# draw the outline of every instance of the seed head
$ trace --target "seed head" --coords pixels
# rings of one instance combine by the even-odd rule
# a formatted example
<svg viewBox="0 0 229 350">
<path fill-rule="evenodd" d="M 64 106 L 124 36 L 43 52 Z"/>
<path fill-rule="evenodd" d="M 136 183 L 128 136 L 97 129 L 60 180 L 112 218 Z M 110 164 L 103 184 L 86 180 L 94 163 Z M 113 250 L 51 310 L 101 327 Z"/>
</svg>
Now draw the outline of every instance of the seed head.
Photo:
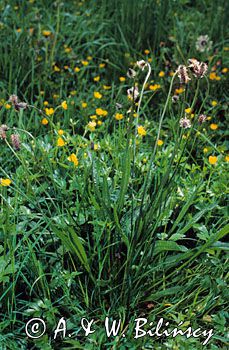
<svg viewBox="0 0 229 350">
<path fill-rule="evenodd" d="M 18 134 L 12 134 L 11 136 L 11 140 L 13 147 L 16 151 L 19 151 L 20 149 L 20 138 Z"/>
<path fill-rule="evenodd" d="M 136 71 L 130 68 L 129 68 L 127 72 L 127 76 L 130 78 L 134 78 L 136 75 Z"/>
<path fill-rule="evenodd" d="M 200 52 L 202 52 L 209 51 L 212 47 L 212 40 L 211 42 L 208 35 L 202 35 L 198 37 L 196 43 L 196 50 Z"/>
<path fill-rule="evenodd" d="M 174 103 L 178 102 L 179 98 L 179 96 L 178 95 L 174 95 L 173 97 L 172 95 L 172 102 Z"/>
<path fill-rule="evenodd" d="M 193 72 L 194 76 L 198 78 L 202 78 L 206 75 L 208 68 L 207 64 L 203 62 L 199 62 L 198 60 L 194 59 L 189 59 L 188 62 L 189 62 L 189 66 L 188 66 L 191 70 Z"/>
<path fill-rule="evenodd" d="M 137 66 L 143 71 L 147 65 L 147 62 L 143 60 L 139 60 L 141 61 L 137 61 Z"/>
<path fill-rule="evenodd" d="M 136 86 L 133 87 L 127 90 L 127 94 L 129 99 L 131 100 L 135 100 L 134 101 L 138 98 L 139 94 L 138 87 Z"/>
<path fill-rule="evenodd" d="M 3 124 L 0 126 L 0 138 L 2 139 L 6 139 L 6 131 L 9 129 L 7 125 Z"/>
<path fill-rule="evenodd" d="M 183 65 L 179 65 L 177 71 L 178 76 L 180 80 L 180 83 L 183 84 L 187 84 L 189 80 L 191 80 L 188 75 L 187 68 L 187 67 Z"/>
<path fill-rule="evenodd" d="M 18 96 L 14 94 L 9 97 L 9 102 L 10 102 L 14 105 L 18 103 Z"/>
<path fill-rule="evenodd" d="M 201 125 L 202 124 L 206 121 L 207 117 L 206 115 L 202 114 L 198 117 L 198 121 Z"/>
<path fill-rule="evenodd" d="M 185 129 L 190 128 L 191 128 L 191 123 L 189 119 L 185 117 L 186 118 L 181 118 L 179 122 L 180 126 L 181 127 Z"/>
</svg>

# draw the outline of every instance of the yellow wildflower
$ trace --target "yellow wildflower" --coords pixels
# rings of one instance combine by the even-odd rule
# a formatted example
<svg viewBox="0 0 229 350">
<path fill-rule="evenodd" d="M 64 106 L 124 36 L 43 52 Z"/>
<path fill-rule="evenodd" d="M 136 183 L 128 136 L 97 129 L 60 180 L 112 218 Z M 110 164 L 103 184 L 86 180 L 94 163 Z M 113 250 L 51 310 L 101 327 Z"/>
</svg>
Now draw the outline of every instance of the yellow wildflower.
<svg viewBox="0 0 229 350">
<path fill-rule="evenodd" d="M 104 68 L 105 67 L 105 63 L 100 63 L 99 66 L 99 68 Z"/>
<path fill-rule="evenodd" d="M 164 71 L 160 71 L 159 73 L 159 77 L 164 77 L 165 76 L 165 72 Z"/>
<path fill-rule="evenodd" d="M 95 132 L 96 122 L 94 121 L 90 121 L 87 126 L 89 129 L 89 130 L 93 132 L 94 130 Z"/>
<path fill-rule="evenodd" d="M 212 165 L 216 164 L 217 160 L 217 156 L 209 156 L 209 158 L 208 159 L 210 164 Z"/>
<path fill-rule="evenodd" d="M 54 113 L 54 109 L 52 108 L 45 108 L 45 112 L 47 116 L 53 115 Z"/>
<path fill-rule="evenodd" d="M 43 104 L 44 106 L 48 106 L 49 102 L 48 101 L 44 101 Z"/>
<path fill-rule="evenodd" d="M 96 108 L 96 114 L 99 116 L 107 116 L 108 112 L 105 110 L 101 108 Z"/>
<path fill-rule="evenodd" d="M 111 86 L 103 85 L 103 89 L 106 90 L 112 89 L 111 88 Z"/>
<path fill-rule="evenodd" d="M 159 89 L 160 89 L 161 85 L 160 87 L 160 84 L 152 84 L 154 85 L 150 85 L 149 88 L 150 90 L 155 91 Z"/>
<path fill-rule="evenodd" d="M 68 106 L 66 100 L 62 102 L 61 105 L 64 110 L 67 110 L 68 108 Z"/>
<path fill-rule="evenodd" d="M 72 50 L 72 48 L 68 47 L 67 48 L 66 47 L 64 51 L 66 52 L 64 53 L 70 53 Z"/>
<path fill-rule="evenodd" d="M 87 103 L 86 102 L 82 102 L 81 104 L 82 108 L 86 108 L 87 107 Z"/>
<path fill-rule="evenodd" d="M 184 92 L 184 88 L 180 87 L 180 88 L 175 89 L 175 93 L 178 94 L 180 94 Z"/>
<path fill-rule="evenodd" d="M 145 51 L 144 49 L 144 52 L 147 56 L 150 52 L 150 50 L 146 49 Z"/>
<path fill-rule="evenodd" d="M 100 80 L 100 76 L 97 76 L 92 79 L 96 82 L 98 82 Z"/>
<path fill-rule="evenodd" d="M 2 179 L 1 177 L 0 182 L 1 186 L 6 186 L 4 187 L 9 186 L 11 186 L 9 185 L 13 182 L 11 180 L 6 178 L 7 179 Z"/>
<path fill-rule="evenodd" d="M 60 129 L 58 131 L 58 135 L 62 136 L 64 134 L 64 130 Z"/>
<path fill-rule="evenodd" d="M 55 72 L 60 72 L 60 68 L 56 65 L 55 64 L 53 68 Z"/>
<path fill-rule="evenodd" d="M 206 146 L 203 150 L 204 153 L 207 153 L 208 152 L 208 148 Z"/>
<path fill-rule="evenodd" d="M 229 162 L 229 155 L 226 155 L 225 160 L 227 162 Z"/>
<path fill-rule="evenodd" d="M 80 70 L 80 68 L 79 67 L 75 67 L 74 70 L 74 72 L 78 73 Z"/>
<path fill-rule="evenodd" d="M 122 77 L 119 77 L 120 82 L 125 82 L 126 78 L 121 76 Z"/>
<path fill-rule="evenodd" d="M 211 103 L 211 104 L 213 107 L 217 105 L 219 103 L 215 100 L 214 99 Z"/>
<path fill-rule="evenodd" d="M 96 91 L 95 93 L 94 91 L 94 98 L 101 99 L 102 98 L 102 94 Z"/>
<path fill-rule="evenodd" d="M 115 119 L 118 120 L 122 120 L 124 118 L 123 114 L 119 113 L 116 113 L 115 115 Z"/>
<path fill-rule="evenodd" d="M 42 32 L 43 36 L 47 37 L 51 35 L 53 33 L 51 31 L 47 30 L 43 30 Z"/>
<path fill-rule="evenodd" d="M 138 130 L 138 135 L 143 136 L 147 135 L 146 134 L 146 131 L 144 127 L 140 125 L 139 127 L 138 125 L 137 132 Z"/>
<path fill-rule="evenodd" d="M 192 111 L 190 107 L 188 108 L 186 108 L 185 111 L 187 114 L 190 114 Z"/>
<path fill-rule="evenodd" d="M 162 146 L 164 142 L 163 141 L 159 139 L 157 142 L 158 147 L 159 146 Z"/>
<path fill-rule="evenodd" d="M 41 121 L 42 126 L 43 125 L 47 125 L 48 123 L 48 119 L 47 118 L 43 118 Z"/>
<path fill-rule="evenodd" d="M 5 107 L 6 109 L 10 109 L 11 107 L 11 105 L 7 103 L 6 102 Z"/>
<path fill-rule="evenodd" d="M 73 166 L 78 166 L 79 162 L 77 157 L 76 154 L 72 153 L 67 159 L 75 165 Z"/>
<path fill-rule="evenodd" d="M 223 68 L 222 71 L 222 73 L 227 73 L 228 72 L 228 68 Z"/>
<path fill-rule="evenodd" d="M 210 128 L 213 130 L 217 130 L 218 129 L 218 125 L 214 123 L 212 123 L 211 125 L 210 123 Z"/>
<path fill-rule="evenodd" d="M 58 137 L 57 142 L 57 146 L 60 147 L 64 146 L 66 143 L 62 137 Z"/>
<path fill-rule="evenodd" d="M 81 62 L 83 66 L 86 66 L 90 63 L 88 61 L 84 60 L 81 61 Z"/>
<path fill-rule="evenodd" d="M 97 125 L 101 126 L 103 122 L 100 120 L 97 122 Z"/>
</svg>

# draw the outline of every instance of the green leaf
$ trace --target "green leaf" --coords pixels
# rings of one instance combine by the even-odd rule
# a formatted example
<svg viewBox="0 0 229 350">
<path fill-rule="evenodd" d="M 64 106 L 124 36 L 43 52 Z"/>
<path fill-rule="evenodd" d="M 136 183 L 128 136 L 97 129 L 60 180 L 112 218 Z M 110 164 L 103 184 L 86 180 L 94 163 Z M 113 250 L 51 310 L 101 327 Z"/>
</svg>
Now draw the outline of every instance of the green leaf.
<svg viewBox="0 0 229 350">
<path fill-rule="evenodd" d="M 176 242 L 172 241 L 157 241 L 155 245 L 155 255 L 161 252 L 166 251 L 177 251 L 186 252 L 188 249 L 185 247 L 181 245 L 178 245 Z"/>
</svg>

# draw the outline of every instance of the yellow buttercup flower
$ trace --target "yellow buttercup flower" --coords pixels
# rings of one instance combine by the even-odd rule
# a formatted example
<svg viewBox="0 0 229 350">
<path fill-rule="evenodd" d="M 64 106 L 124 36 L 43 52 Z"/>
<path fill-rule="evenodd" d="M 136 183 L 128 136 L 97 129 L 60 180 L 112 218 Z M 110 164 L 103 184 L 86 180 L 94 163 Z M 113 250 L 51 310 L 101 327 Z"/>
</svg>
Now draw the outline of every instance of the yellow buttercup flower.
<svg viewBox="0 0 229 350">
<path fill-rule="evenodd" d="M 229 155 L 226 155 L 225 160 L 227 162 L 229 162 Z"/>
<path fill-rule="evenodd" d="M 6 109 L 10 109 L 11 107 L 11 105 L 7 103 L 6 102 L 5 107 Z"/>
<path fill-rule="evenodd" d="M 208 159 L 210 164 L 213 165 L 217 163 L 217 156 L 209 156 L 209 158 Z"/>
<path fill-rule="evenodd" d="M 76 154 L 72 153 L 67 159 L 75 165 L 73 166 L 78 166 L 79 162 L 77 157 Z"/>
<path fill-rule="evenodd" d="M 0 181 L 0 185 L 6 187 L 6 186 L 10 186 L 12 182 L 10 179 L 7 179 L 9 178 L 3 179 L 1 177 Z"/>
<path fill-rule="evenodd" d="M 152 84 L 154 85 L 150 85 L 149 88 L 150 90 L 155 91 L 159 89 L 160 89 L 161 85 L 159 84 Z"/>
<path fill-rule="evenodd" d="M 95 131 L 96 123 L 95 121 L 90 121 L 87 126 L 88 127 L 90 131 Z"/>
<path fill-rule="evenodd" d="M 97 125 L 101 126 L 103 122 L 100 120 L 97 122 Z"/>
<path fill-rule="evenodd" d="M 60 129 L 58 131 L 58 135 L 62 136 L 64 134 L 64 130 Z"/>
<path fill-rule="evenodd" d="M 88 61 L 84 60 L 81 61 L 81 62 L 83 66 L 86 66 L 90 63 Z"/>
<path fill-rule="evenodd" d="M 47 116 L 53 115 L 54 113 L 54 109 L 52 108 L 45 108 L 45 112 Z"/>
<path fill-rule="evenodd" d="M 65 101 L 64 100 L 61 104 L 62 108 L 65 110 L 69 109 L 68 108 L 67 102 Z"/>
<path fill-rule="evenodd" d="M 111 88 L 111 86 L 103 85 L 103 89 L 106 90 L 112 89 Z"/>
<path fill-rule="evenodd" d="M 62 137 L 58 137 L 57 142 L 57 146 L 59 147 L 63 147 L 66 143 Z"/>
<path fill-rule="evenodd" d="M 105 110 L 101 108 L 96 108 L 96 114 L 99 116 L 107 116 L 108 112 Z"/>
<path fill-rule="evenodd" d="M 86 102 L 82 102 L 81 104 L 82 108 L 86 108 L 87 107 L 87 103 Z"/>
<path fill-rule="evenodd" d="M 217 105 L 219 103 L 215 100 L 214 99 L 211 103 L 211 104 L 213 107 Z"/>
<path fill-rule="evenodd" d="M 218 129 L 218 125 L 214 123 L 212 123 L 211 125 L 210 123 L 210 128 L 213 130 L 217 130 Z"/>
<path fill-rule="evenodd" d="M 95 93 L 94 91 L 94 98 L 101 99 L 102 98 L 102 94 L 96 91 Z"/>
<path fill-rule="evenodd" d="M 118 120 L 122 120 L 124 118 L 123 114 L 119 113 L 116 113 L 115 115 L 115 119 Z"/>
<path fill-rule="evenodd" d="M 158 147 L 159 146 L 162 146 L 164 142 L 163 141 L 159 139 L 157 142 Z"/>
<path fill-rule="evenodd" d="M 100 80 L 100 76 L 97 76 L 92 79 L 96 82 L 98 82 Z"/>
<path fill-rule="evenodd" d="M 188 108 L 186 108 L 185 111 L 187 114 L 190 114 L 192 111 L 190 107 Z"/>
<path fill-rule="evenodd" d="M 90 119 L 95 120 L 97 120 L 97 115 L 92 115 L 91 114 Z"/>
<path fill-rule="evenodd" d="M 120 82 L 125 82 L 126 78 L 121 76 L 122 77 L 119 77 Z"/>
<path fill-rule="evenodd" d="M 47 118 L 43 118 L 41 121 L 42 126 L 43 125 L 47 125 L 48 123 L 48 119 Z"/>
<path fill-rule="evenodd" d="M 70 53 L 72 50 L 72 48 L 68 47 L 67 48 L 66 47 L 64 51 L 66 52 L 64 53 Z"/>
<path fill-rule="evenodd" d="M 42 32 L 43 36 L 47 37 L 51 35 L 53 33 L 51 31 L 47 30 L 43 30 Z"/>
<path fill-rule="evenodd" d="M 105 63 L 100 63 L 99 66 L 99 68 L 104 68 L 105 67 Z"/>
<path fill-rule="evenodd" d="M 160 71 L 159 73 L 159 77 L 164 77 L 165 76 L 165 72 L 164 71 Z"/>
<path fill-rule="evenodd" d="M 80 68 L 79 67 L 75 67 L 74 70 L 74 72 L 78 73 L 80 70 Z"/>
<path fill-rule="evenodd" d="M 139 127 L 138 125 L 137 132 L 138 130 L 138 135 L 143 136 L 147 135 L 146 134 L 146 131 L 144 127 L 140 125 Z"/>
<path fill-rule="evenodd" d="M 147 56 L 150 52 L 150 50 L 146 49 L 145 48 L 144 52 Z"/>
<path fill-rule="evenodd" d="M 48 106 L 49 102 L 48 101 L 44 101 L 43 104 L 44 106 Z"/>
<path fill-rule="evenodd" d="M 227 73 L 228 72 L 228 68 L 223 68 L 222 71 L 222 73 Z"/>
<path fill-rule="evenodd" d="M 204 153 L 207 153 L 208 152 L 208 148 L 206 146 L 203 150 Z"/>
<path fill-rule="evenodd" d="M 55 72 L 60 72 L 60 68 L 57 66 L 55 64 L 53 68 Z"/>
</svg>

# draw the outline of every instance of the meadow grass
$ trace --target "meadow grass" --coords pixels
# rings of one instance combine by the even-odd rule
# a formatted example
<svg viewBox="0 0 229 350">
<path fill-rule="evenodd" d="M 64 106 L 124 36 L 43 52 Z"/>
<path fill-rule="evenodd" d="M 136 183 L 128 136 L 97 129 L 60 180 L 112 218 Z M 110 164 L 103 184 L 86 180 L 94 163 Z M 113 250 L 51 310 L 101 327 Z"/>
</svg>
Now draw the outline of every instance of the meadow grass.
<svg viewBox="0 0 229 350">
<path fill-rule="evenodd" d="M 227 349 L 226 324 L 228 317 L 227 285 L 228 263 L 226 238 L 228 233 L 227 190 L 228 170 L 227 136 L 228 96 L 228 50 L 227 29 L 228 1 L 197 1 L 194 6 L 191 1 L 114 0 L 51 2 L 51 1 L 0 1 L 0 103 L 0 192 L 1 200 L 0 223 L 0 316 L 0 349 L 193 349 Z M 203 346 L 200 339 L 180 337 L 164 339 L 148 338 L 133 339 L 133 320 L 138 317 L 146 317 L 155 323 L 162 316 L 173 328 L 181 322 L 194 328 L 214 329 L 214 335 L 209 344 Z M 180 84 L 178 65 L 188 65 L 188 59 L 193 58 L 208 64 L 208 70 L 204 77 L 199 79 L 188 69 L 191 80 L 186 84 Z M 27 339 L 25 332 L 25 323 L 32 317 L 41 317 L 47 324 L 47 333 L 38 340 Z M 120 336 L 108 338 L 102 325 L 106 316 L 122 320 Z M 58 337 L 55 341 L 51 335 L 61 317 L 68 319 L 68 328 L 73 335 L 71 339 Z M 96 332 L 88 337 L 84 336 L 80 327 L 81 318 L 96 319 Z M 208 51 L 201 52 L 196 49 L 196 40 L 201 35 L 208 35 L 212 43 Z M 137 75 L 132 78 L 126 75 L 128 68 L 133 68 Z M 183 127 L 182 117 L 190 123 L 190 128 Z M 142 60 L 146 66 L 143 71 L 136 63 Z M 204 115 L 204 123 L 200 122 L 199 115 Z M 138 86 L 138 98 L 133 97 Z"/>
</svg>

